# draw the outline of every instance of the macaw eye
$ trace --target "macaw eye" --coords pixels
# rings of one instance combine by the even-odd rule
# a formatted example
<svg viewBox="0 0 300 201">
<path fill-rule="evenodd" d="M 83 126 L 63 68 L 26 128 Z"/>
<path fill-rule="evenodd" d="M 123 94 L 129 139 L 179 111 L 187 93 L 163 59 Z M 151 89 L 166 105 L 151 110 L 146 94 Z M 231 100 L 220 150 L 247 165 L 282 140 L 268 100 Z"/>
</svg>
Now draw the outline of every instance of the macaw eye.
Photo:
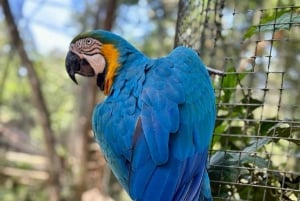
<svg viewBox="0 0 300 201">
<path fill-rule="evenodd" d="M 86 40 L 86 45 L 91 45 L 92 44 L 92 40 L 88 38 Z"/>
</svg>

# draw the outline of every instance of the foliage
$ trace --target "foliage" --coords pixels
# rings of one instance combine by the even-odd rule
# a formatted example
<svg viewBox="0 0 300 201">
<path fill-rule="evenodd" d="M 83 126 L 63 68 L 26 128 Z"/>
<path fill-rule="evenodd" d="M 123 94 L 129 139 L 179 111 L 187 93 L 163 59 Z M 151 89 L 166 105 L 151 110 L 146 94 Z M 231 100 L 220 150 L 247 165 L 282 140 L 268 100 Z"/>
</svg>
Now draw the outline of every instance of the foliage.
<svg viewBox="0 0 300 201">
<path fill-rule="evenodd" d="M 256 33 L 259 32 L 277 31 L 282 30 L 290 30 L 292 26 L 299 26 L 300 24 L 300 12 L 299 14 L 300 9 L 298 9 L 292 12 L 292 10 L 290 9 L 286 9 L 284 10 L 279 10 L 281 11 L 273 10 L 270 12 L 264 13 L 264 15 L 261 20 L 261 24 L 258 26 L 252 26 L 246 31 L 244 35 L 244 39 L 250 38 L 252 36 Z"/>
<path fill-rule="evenodd" d="M 22 201 L 34 201 L 47 200 L 47 194 L 43 186 L 37 187 L 25 185 L 20 184 L 17 180 L 11 179 L 10 180 L 6 180 L 1 186 L 0 191 L 0 200 L 3 201 L 17 201 L 15 200 Z"/>
<path fill-rule="evenodd" d="M 25 19 L 26 23 L 20 23 L 19 28 L 28 54 L 35 64 L 35 68 L 41 81 L 41 88 L 48 107 L 55 139 L 55 147 L 62 162 L 61 177 L 61 195 L 68 200 L 80 200 L 80 190 L 97 187 L 103 188 L 107 192 L 112 192 L 111 196 L 118 200 L 124 200 L 124 196 L 119 195 L 120 191 L 116 180 L 111 178 L 109 182 L 100 181 L 107 179 L 97 176 L 105 173 L 110 178 L 100 154 L 96 155 L 98 146 L 91 151 L 89 145 L 81 147 L 81 137 L 85 135 L 81 132 L 90 122 L 79 114 L 80 108 L 86 108 L 86 98 L 84 91 L 90 90 L 84 88 L 83 79 L 79 87 L 72 84 L 66 74 L 64 67 L 65 50 L 45 50 L 47 55 L 39 54 L 32 43 L 36 42 L 27 28 L 34 24 L 34 15 L 21 18 L 20 22 Z M 22 147 L 29 147 L 34 154 L 45 156 L 47 152 L 45 148 L 45 141 L 40 123 L 37 109 L 32 99 L 34 92 L 30 90 L 28 83 L 28 73 L 25 67 L 21 65 L 18 57 L 10 42 L 1 17 L 0 26 L 4 30 L 0 32 L 0 54 L 5 56 L 0 58 L 0 64 L 4 67 L 0 69 L 0 151 L 10 151 L 27 152 Z M 123 32 L 117 27 L 131 29 L 121 35 L 127 38 L 132 35 L 132 19 L 137 18 L 133 28 L 142 33 L 140 40 L 133 38 L 130 42 L 135 43 L 146 52 L 156 56 L 160 56 L 167 53 L 171 49 L 174 33 L 169 33 L 174 26 L 176 18 L 176 9 L 177 3 L 172 2 L 167 4 L 156 1 L 140 3 L 136 0 L 123 0 L 118 2 L 117 22 L 115 27 L 115 31 Z M 107 6 L 111 1 L 90 0 L 85 2 L 76 2 L 78 7 L 67 27 L 63 25 L 63 29 L 59 29 L 61 22 L 56 22 L 51 18 L 44 17 L 39 23 L 45 23 L 43 28 L 53 30 L 52 24 L 57 25 L 57 32 L 62 31 L 67 35 L 70 29 L 73 35 L 82 31 L 92 29 L 96 26 L 101 29 Z M 31 180 L 24 184 L 20 182 L 22 176 L 2 176 L 6 174 L 0 171 L 0 200 L 49 200 L 49 194 L 47 194 L 47 181 L 39 182 L 35 180 Z M 5 156 L 0 164 L 0 170 L 4 167 L 11 167 L 20 170 L 41 168 L 45 173 L 49 167 L 35 167 L 13 161 L 7 162 Z M 82 163 L 82 169 L 89 168 L 90 161 L 97 165 L 86 175 L 88 182 L 81 178 L 81 170 L 76 162 L 80 160 L 83 154 L 78 152 L 88 152 L 89 163 Z M 47 5 L 53 9 L 69 9 L 56 2 L 36 4 L 39 8 L 38 15 L 42 15 L 43 10 Z M 154 26 L 149 26 L 139 19 L 137 11 L 142 5 L 147 11 L 139 14 Z M 44 40 L 46 44 L 54 39 L 45 36 Z M 6 140 L 6 131 L 14 133 Z M 16 147 L 11 145 L 13 140 L 17 141 Z M 84 186 L 78 185 L 80 179 L 82 179 Z M 91 182 L 90 173 L 96 182 Z M 124 22 L 119 26 L 118 21 Z M 159 32 L 154 28 L 160 27 Z M 21 9 L 25 13 L 27 8 Z M 43 48 L 43 44 L 36 45 Z M 163 13 L 163 17 L 157 17 Z M 129 7 L 132 12 L 128 13 Z M 22 29 L 25 25 L 26 30 Z M 144 39 L 147 35 L 148 40 Z"/>
<path fill-rule="evenodd" d="M 281 200 L 281 195 L 286 200 L 290 200 L 297 197 L 296 192 L 290 192 L 285 188 L 297 190 L 300 176 L 292 175 L 288 176 L 277 171 L 268 171 L 271 170 L 280 170 L 280 167 L 276 167 L 272 164 L 272 160 L 264 147 L 270 144 L 274 146 L 279 143 L 279 139 L 293 143 L 299 147 L 300 140 L 289 137 L 293 135 L 293 133 L 300 132 L 300 125 L 289 121 L 283 122 L 275 118 L 260 120 L 255 120 L 255 110 L 261 107 L 263 103 L 262 101 L 251 97 L 250 93 L 241 93 L 239 100 L 242 104 L 231 107 L 226 106 L 236 98 L 237 88 L 242 88 L 242 81 L 247 78 L 247 72 L 241 73 L 236 73 L 234 68 L 229 68 L 226 75 L 222 80 L 218 99 L 219 111 L 216 124 L 214 141 L 220 148 L 210 157 L 209 175 L 212 181 L 222 181 L 228 185 L 223 185 L 217 182 L 212 182 L 212 190 L 214 196 L 219 197 L 244 200 L 249 199 L 249 192 L 258 192 L 250 195 L 251 200 Z M 268 187 L 265 195 L 259 187 L 266 186 Z M 231 125 L 231 121 L 239 120 L 240 124 Z M 245 131 L 245 123 L 249 129 Z M 236 137 L 231 137 L 231 135 L 236 135 Z M 240 135 L 245 135 L 242 139 Z M 244 146 L 241 150 L 241 144 Z M 226 133 L 230 134 L 226 137 Z"/>
<path fill-rule="evenodd" d="M 280 188 L 299 189 L 300 176 L 293 174 L 284 174 L 271 170 L 280 170 L 285 165 L 283 160 L 279 165 L 275 164 L 269 151 L 270 147 L 281 149 L 291 146 L 291 155 L 299 154 L 300 140 L 293 136 L 299 136 L 299 126 L 288 119 L 281 121 L 276 117 L 261 119 L 257 118 L 257 114 L 262 107 L 263 100 L 255 96 L 242 87 L 252 74 L 247 71 L 239 72 L 233 67 L 227 70 L 227 75 L 219 80 L 215 85 L 217 95 L 218 115 L 213 146 L 214 150 L 210 162 L 209 172 L 212 182 L 212 188 L 214 196 L 232 200 L 237 199 L 244 200 L 280 200 L 295 200 L 296 194 Z M 76 109 L 84 99 L 79 99 L 81 92 L 71 84 L 64 71 L 64 60 L 65 52 L 55 50 L 45 56 L 37 54 L 29 48 L 31 57 L 35 59 L 39 78 L 43 80 L 42 87 L 50 112 L 56 139 L 60 155 L 65 171 L 61 179 L 65 183 L 62 187 L 63 195 L 67 200 L 76 200 L 71 198 L 79 197 L 74 186 L 74 177 L 71 173 L 74 166 L 74 158 L 68 147 L 71 146 L 78 151 L 78 140 L 73 133 L 72 129 L 77 122 Z M 0 22 L 0 45 L 1 63 L 0 74 L 0 126 L 10 126 L 20 141 L 40 154 L 45 154 L 44 142 L 40 125 L 37 124 L 37 110 L 31 99 L 32 93 L 29 88 L 26 73 L 20 63 L 9 43 L 5 32 L 6 28 Z M 142 49 L 147 54 L 153 56 L 160 56 L 167 53 L 172 48 L 177 1 L 152 1 L 121 0 L 119 4 L 115 29 Z M 241 32 L 245 32 L 244 39 L 248 39 L 259 33 L 263 34 L 281 30 L 290 30 L 299 25 L 299 10 L 283 9 L 264 11 L 259 26 L 250 26 L 251 19 L 245 20 L 241 14 L 246 9 L 258 9 L 267 5 L 274 7 L 285 1 L 257 1 L 227 1 L 223 12 L 234 8 L 239 12 L 233 12 L 236 22 L 221 34 L 222 40 L 216 38 L 216 44 L 212 45 L 210 40 L 204 42 L 202 56 L 203 60 L 208 64 L 209 59 L 219 65 L 210 65 L 213 67 L 223 66 L 223 61 L 228 55 L 235 59 L 242 55 L 240 50 L 248 44 L 241 45 L 237 42 L 242 36 Z M 0 176 L 0 200 L 8 201 L 15 200 L 48 200 L 45 183 L 31 182 L 24 185 L 17 178 Z M 285 51 L 277 51 L 278 57 L 282 61 L 277 66 L 290 66 L 290 70 L 284 76 L 293 78 L 295 82 L 289 82 L 289 86 L 299 86 L 299 73 L 297 68 L 299 53 L 299 43 L 285 43 L 277 44 L 276 48 L 281 47 Z M 75 25 L 83 29 L 91 29 L 94 25 L 95 17 L 105 14 L 105 6 L 99 13 L 95 5 L 102 1 L 85 1 L 87 7 L 84 13 L 74 12 L 74 18 L 71 23 L 74 36 L 78 32 Z M 112 177 L 108 190 L 117 200 L 121 200 L 116 182 Z M 141 15 L 147 19 L 147 22 L 140 16 L 133 15 L 142 4 L 147 4 L 148 10 Z M 0 168 L 9 165 L 18 168 L 30 168 L 25 164 L 18 164 L 1 161 Z M 294 91 L 293 96 L 288 97 L 291 104 L 296 104 L 300 97 L 298 91 Z M 216 35 L 210 34 L 211 26 L 205 24 L 205 30 L 214 40 Z M 27 18 L 20 25 L 30 25 L 32 18 Z M 92 182 L 86 188 L 95 186 L 103 181 Z M 214 56 L 210 50 L 211 46 L 219 53 Z M 30 36 L 23 34 L 26 42 L 30 42 Z M 24 136 L 30 139 L 30 143 L 22 141 Z M 239 30 L 233 33 L 234 25 L 238 25 Z M 198 18 L 200 8 L 193 12 Z M 215 12 L 207 12 L 208 15 L 217 16 Z M 262 187 L 268 187 L 265 196 Z M 186 24 L 195 26 L 199 27 L 198 23 Z M 134 34 L 143 32 L 139 38 Z M 205 10 L 212 11 L 213 6 Z M 278 55 L 285 53 L 284 58 Z M 0 138 L 3 133 L 0 129 Z M 191 35 L 196 35 L 192 30 Z M 299 36 L 299 32 L 293 33 Z M 198 37 L 196 43 L 200 42 Z M 291 6 L 291 1 L 287 1 Z M 213 181 L 223 181 L 218 183 Z"/>
</svg>

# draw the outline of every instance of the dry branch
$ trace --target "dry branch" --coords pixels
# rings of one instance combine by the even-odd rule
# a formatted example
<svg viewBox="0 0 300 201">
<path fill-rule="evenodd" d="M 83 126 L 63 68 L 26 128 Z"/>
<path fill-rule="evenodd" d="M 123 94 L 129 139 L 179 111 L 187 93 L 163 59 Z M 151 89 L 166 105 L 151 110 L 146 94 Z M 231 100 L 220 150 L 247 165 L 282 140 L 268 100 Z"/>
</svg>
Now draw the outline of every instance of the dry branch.
<svg viewBox="0 0 300 201">
<path fill-rule="evenodd" d="M 26 153 L 10 151 L 7 151 L 4 155 L 4 160 L 7 161 L 17 163 L 25 163 L 30 165 L 31 166 L 36 167 L 40 167 L 44 169 L 46 169 L 48 161 L 46 157 L 39 155 L 35 155 Z"/>
<path fill-rule="evenodd" d="M 95 84 L 95 80 L 89 79 L 81 85 L 81 92 L 80 96 L 81 98 L 78 105 L 78 114 L 76 126 L 72 132 L 72 136 L 75 136 L 77 140 L 76 150 L 72 150 L 73 155 L 80 160 L 75 163 L 77 167 L 78 175 L 74 174 L 74 179 L 76 184 L 77 194 L 77 199 L 85 191 L 88 185 L 88 173 L 90 165 L 89 160 L 89 152 L 94 151 L 99 151 L 99 146 L 91 148 L 89 145 L 91 137 L 91 123 L 90 121 L 94 107 L 97 102 L 97 92 L 99 91 Z M 91 29 L 97 29 L 102 28 L 107 30 L 111 30 L 115 19 L 116 11 L 118 4 L 118 0 L 108 0 L 104 1 L 98 1 L 98 5 L 95 4 L 97 11 L 93 17 L 94 22 Z M 107 193 L 107 187 L 108 183 L 106 177 L 102 176 L 101 172 L 105 172 L 106 168 L 103 164 L 99 166 L 98 171 L 100 176 L 99 180 L 101 184 L 96 186 L 101 190 L 102 193 Z M 106 14 L 103 16 L 99 15 L 99 14 L 105 5 Z"/>
<path fill-rule="evenodd" d="M 9 167 L 5 167 L 0 169 L 0 173 L 6 175 L 6 176 L 15 177 L 19 177 L 24 179 L 25 178 L 30 179 L 43 180 L 43 181 L 47 180 L 49 176 L 48 172 L 44 171 L 36 170 L 28 170 L 19 168 Z"/>
</svg>

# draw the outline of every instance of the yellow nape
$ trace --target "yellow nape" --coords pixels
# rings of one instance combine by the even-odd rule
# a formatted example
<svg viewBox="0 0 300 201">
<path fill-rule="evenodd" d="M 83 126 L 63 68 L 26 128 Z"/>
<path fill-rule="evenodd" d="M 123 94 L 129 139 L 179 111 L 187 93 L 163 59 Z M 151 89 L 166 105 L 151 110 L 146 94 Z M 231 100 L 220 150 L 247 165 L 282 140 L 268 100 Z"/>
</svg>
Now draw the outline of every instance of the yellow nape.
<svg viewBox="0 0 300 201">
<path fill-rule="evenodd" d="M 103 44 L 101 50 L 101 51 L 106 59 L 107 65 L 107 70 L 105 79 L 104 92 L 105 95 L 108 95 L 110 91 L 112 85 L 118 68 L 119 68 L 120 65 L 118 61 L 119 57 L 119 52 L 115 46 L 111 44 Z"/>
</svg>

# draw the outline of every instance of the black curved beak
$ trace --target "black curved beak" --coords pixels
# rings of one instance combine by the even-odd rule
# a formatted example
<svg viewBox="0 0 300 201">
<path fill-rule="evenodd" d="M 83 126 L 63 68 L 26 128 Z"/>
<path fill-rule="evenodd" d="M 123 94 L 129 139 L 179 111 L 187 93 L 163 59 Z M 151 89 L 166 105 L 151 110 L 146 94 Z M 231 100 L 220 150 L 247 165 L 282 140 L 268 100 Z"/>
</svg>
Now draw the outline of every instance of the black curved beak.
<svg viewBox="0 0 300 201">
<path fill-rule="evenodd" d="M 67 72 L 70 78 L 77 84 L 78 84 L 77 79 L 76 81 L 75 73 L 79 71 L 80 69 L 80 58 L 75 54 L 69 51 L 66 57 L 65 63 Z"/>
<path fill-rule="evenodd" d="M 81 74 L 79 75 L 90 77 L 95 75 L 95 73 L 93 69 L 88 62 L 84 59 L 79 58 L 79 56 L 70 51 L 69 51 L 67 55 L 65 60 L 66 70 L 70 78 L 77 84 L 79 84 L 78 83 L 75 76 L 76 73 Z"/>
</svg>

